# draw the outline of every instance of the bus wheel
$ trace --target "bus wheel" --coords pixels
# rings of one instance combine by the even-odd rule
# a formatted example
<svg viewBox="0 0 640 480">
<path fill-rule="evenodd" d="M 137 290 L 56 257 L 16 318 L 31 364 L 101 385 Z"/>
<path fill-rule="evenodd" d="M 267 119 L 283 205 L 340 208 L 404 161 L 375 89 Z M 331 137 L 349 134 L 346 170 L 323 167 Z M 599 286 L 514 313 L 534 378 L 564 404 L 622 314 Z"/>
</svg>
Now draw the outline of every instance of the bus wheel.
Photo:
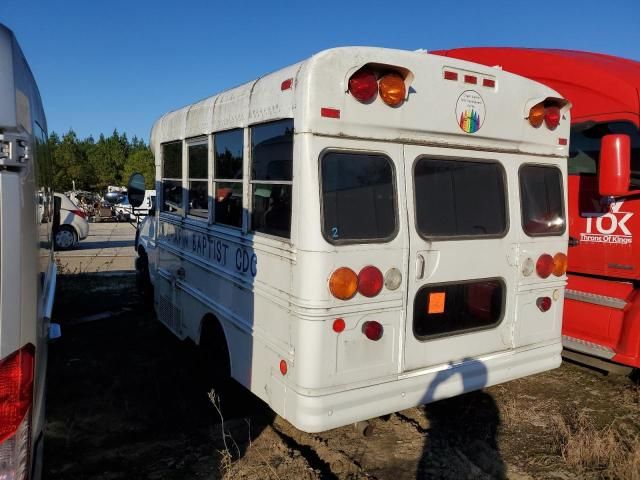
<svg viewBox="0 0 640 480">
<path fill-rule="evenodd" d="M 203 322 L 202 330 L 199 348 L 200 352 L 201 370 L 201 375 L 207 389 L 209 391 L 213 389 L 218 393 L 229 388 L 231 377 L 230 362 L 228 349 L 224 333 L 221 326 L 215 318 L 206 318 Z"/>
</svg>

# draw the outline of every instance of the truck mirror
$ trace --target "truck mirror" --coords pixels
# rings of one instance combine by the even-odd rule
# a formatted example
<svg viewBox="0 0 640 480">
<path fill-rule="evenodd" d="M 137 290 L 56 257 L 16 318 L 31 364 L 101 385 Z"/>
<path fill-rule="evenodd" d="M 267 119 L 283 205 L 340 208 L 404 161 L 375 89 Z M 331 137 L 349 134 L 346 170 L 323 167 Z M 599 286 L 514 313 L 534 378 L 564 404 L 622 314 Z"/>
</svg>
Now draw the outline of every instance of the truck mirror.
<svg viewBox="0 0 640 480">
<path fill-rule="evenodd" d="M 145 194 L 145 180 L 143 175 L 139 173 L 133 173 L 129 179 L 127 187 L 128 191 L 128 196 L 129 202 L 133 208 L 137 208 L 141 206 L 144 200 Z"/>
<path fill-rule="evenodd" d="M 599 163 L 599 192 L 601 196 L 624 196 L 629 192 L 630 178 L 630 137 L 625 134 L 611 134 L 602 136 Z"/>
</svg>

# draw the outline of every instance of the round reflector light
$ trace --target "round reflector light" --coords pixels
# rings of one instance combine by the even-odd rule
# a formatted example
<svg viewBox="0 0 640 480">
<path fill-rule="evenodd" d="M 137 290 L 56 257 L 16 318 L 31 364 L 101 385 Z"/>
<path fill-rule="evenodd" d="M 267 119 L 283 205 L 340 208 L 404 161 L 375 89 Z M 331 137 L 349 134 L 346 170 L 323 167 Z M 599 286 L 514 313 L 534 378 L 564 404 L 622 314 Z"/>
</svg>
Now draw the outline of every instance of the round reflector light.
<svg viewBox="0 0 640 480">
<path fill-rule="evenodd" d="M 343 332 L 345 330 L 346 326 L 345 322 L 342 318 L 338 318 L 334 320 L 332 327 L 334 331 L 334 332 L 339 333 Z"/>
<path fill-rule="evenodd" d="M 365 266 L 360 272 L 358 276 L 358 290 L 363 296 L 370 297 L 376 296 L 381 290 L 384 282 L 382 274 L 379 269 L 373 266 Z"/>
<path fill-rule="evenodd" d="M 346 267 L 341 267 L 333 272 L 329 280 L 329 287 L 331 292 L 334 297 L 343 300 L 351 299 L 356 293 L 358 289 L 358 277 L 354 271 Z"/>
<path fill-rule="evenodd" d="M 385 275 L 384 280 L 384 284 L 387 289 L 391 290 L 395 290 L 401 286 L 402 280 L 402 274 L 399 269 L 394 267 L 388 270 Z"/>
<path fill-rule="evenodd" d="M 551 106 L 544 109 L 544 120 L 547 127 L 551 130 L 555 130 L 558 126 L 560 122 L 560 116 L 561 116 L 559 108 L 555 106 Z"/>
<path fill-rule="evenodd" d="M 358 71 L 351 76 L 348 83 L 348 89 L 351 95 L 359 101 L 363 103 L 368 103 L 374 100 L 378 92 L 378 85 L 376 77 L 371 71 L 365 69 Z"/>
<path fill-rule="evenodd" d="M 551 298 L 549 297 L 540 297 L 536 299 L 536 304 L 540 311 L 545 312 L 546 312 L 551 308 L 552 302 Z"/>
<path fill-rule="evenodd" d="M 285 360 L 281 360 L 279 366 L 280 371 L 283 376 L 287 374 L 288 368 L 287 362 Z"/>
<path fill-rule="evenodd" d="M 382 100 L 388 105 L 392 107 L 400 106 L 404 101 L 406 94 L 406 88 L 404 80 L 398 73 L 391 73 L 382 77 L 379 82 L 379 90 Z"/>
<path fill-rule="evenodd" d="M 536 265 L 536 270 L 538 275 L 542 278 L 547 278 L 552 273 L 554 266 L 554 261 L 552 256 L 547 254 L 542 254 L 538 259 Z"/>
<path fill-rule="evenodd" d="M 567 271 L 568 261 L 567 255 L 563 253 L 559 252 L 554 255 L 553 259 L 554 263 L 553 274 L 558 277 L 563 275 Z"/>
<path fill-rule="evenodd" d="M 545 109 L 543 104 L 540 103 L 533 106 L 530 110 L 528 120 L 531 126 L 537 128 L 541 126 L 544 120 L 545 116 Z"/>
<path fill-rule="evenodd" d="M 379 322 L 375 321 L 365 321 L 362 327 L 362 331 L 367 338 L 373 341 L 378 341 L 383 335 L 383 326 Z"/>
</svg>

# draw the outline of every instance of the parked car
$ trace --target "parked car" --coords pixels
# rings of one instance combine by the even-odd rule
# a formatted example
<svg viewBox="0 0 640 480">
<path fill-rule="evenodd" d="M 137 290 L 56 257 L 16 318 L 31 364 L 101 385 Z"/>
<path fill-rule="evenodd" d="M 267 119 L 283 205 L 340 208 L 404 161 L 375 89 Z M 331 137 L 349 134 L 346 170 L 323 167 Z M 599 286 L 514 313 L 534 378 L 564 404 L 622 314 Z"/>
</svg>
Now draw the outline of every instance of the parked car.
<svg viewBox="0 0 640 480">
<path fill-rule="evenodd" d="M 55 193 L 55 202 L 60 201 L 60 225 L 56 230 L 54 236 L 54 243 L 56 251 L 72 249 L 80 240 L 84 239 L 88 236 L 89 230 L 89 224 L 86 218 L 86 213 L 82 210 L 71 200 L 66 195 L 59 193 Z"/>
</svg>

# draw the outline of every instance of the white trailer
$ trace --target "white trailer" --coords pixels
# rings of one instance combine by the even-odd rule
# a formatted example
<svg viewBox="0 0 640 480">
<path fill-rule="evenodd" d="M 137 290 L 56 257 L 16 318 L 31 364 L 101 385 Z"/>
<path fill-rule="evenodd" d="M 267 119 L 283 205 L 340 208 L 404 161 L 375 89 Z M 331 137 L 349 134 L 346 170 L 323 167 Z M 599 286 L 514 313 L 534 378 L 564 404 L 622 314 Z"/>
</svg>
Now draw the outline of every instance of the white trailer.
<svg viewBox="0 0 640 480">
<path fill-rule="evenodd" d="M 561 321 L 566 275 L 566 163 L 570 105 L 549 88 L 498 69 L 417 52 L 355 47 L 334 49 L 163 116 L 154 124 L 150 142 L 156 158 L 158 205 L 151 238 L 140 243 L 155 292 L 157 318 L 181 339 L 190 338 L 212 352 L 212 361 L 302 431 L 317 432 L 411 407 L 557 367 L 561 360 Z"/>
<path fill-rule="evenodd" d="M 52 254 L 52 230 L 56 219 L 52 186 L 52 167 L 47 145 L 47 125 L 37 85 L 20 48 L 12 32 L 0 23 L 0 478 L 21 479 L 36 479 L 41 476 L 47 346 L 56 282 L 56 270 Z"/>
</svg>

